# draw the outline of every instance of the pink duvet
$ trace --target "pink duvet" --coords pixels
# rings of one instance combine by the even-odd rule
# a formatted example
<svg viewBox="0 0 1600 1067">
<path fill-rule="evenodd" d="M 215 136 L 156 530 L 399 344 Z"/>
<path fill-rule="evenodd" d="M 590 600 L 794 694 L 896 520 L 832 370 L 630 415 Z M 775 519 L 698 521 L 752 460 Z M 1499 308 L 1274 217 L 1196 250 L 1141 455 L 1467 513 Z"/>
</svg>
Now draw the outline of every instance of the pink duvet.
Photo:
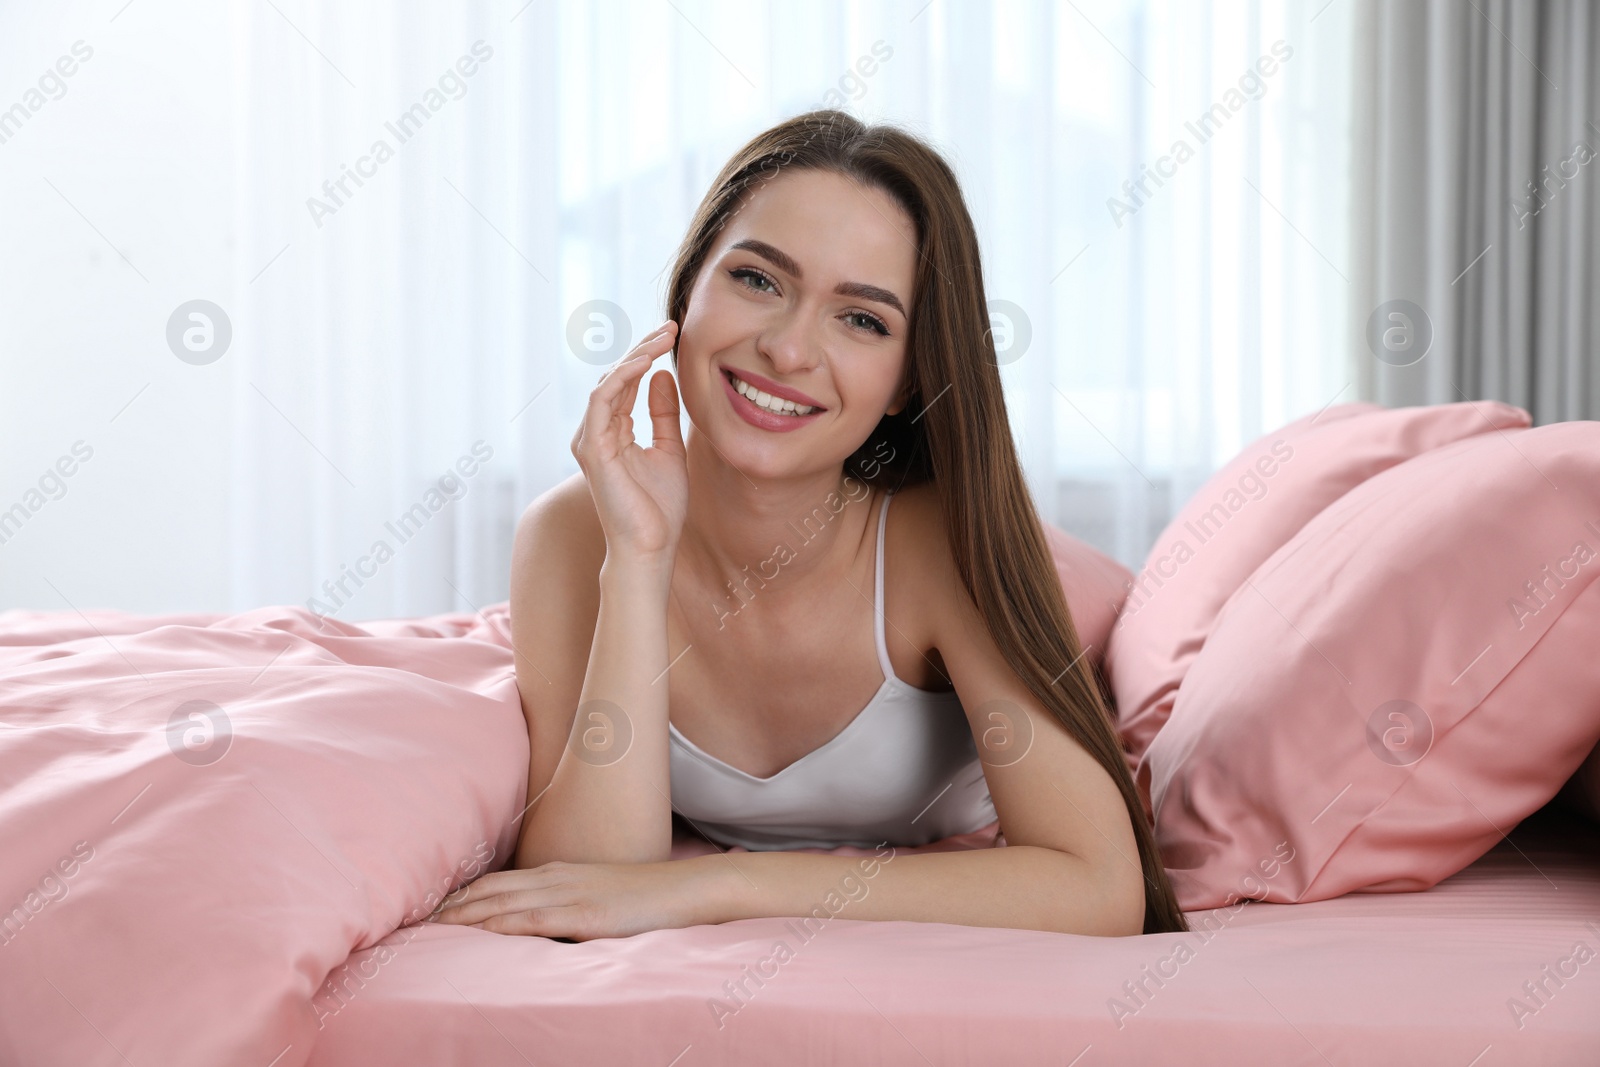
<svg viewBox="0 0 1600 1067">
<path fill-rule="evenodd" d="M 265 608 L 236 615 L 133 616 L 116 613 L 0 613 L 0 1040 L 3 1064 L 299 1065 L 310 1055 L 319 1025 L 311 1000 L 333 967 L 431 909 L 441 895 L 505 857 L 524 794 L 528 749 L 500 607 L 486 613 L 352 626 L 292 608 Z"/>
</svg>

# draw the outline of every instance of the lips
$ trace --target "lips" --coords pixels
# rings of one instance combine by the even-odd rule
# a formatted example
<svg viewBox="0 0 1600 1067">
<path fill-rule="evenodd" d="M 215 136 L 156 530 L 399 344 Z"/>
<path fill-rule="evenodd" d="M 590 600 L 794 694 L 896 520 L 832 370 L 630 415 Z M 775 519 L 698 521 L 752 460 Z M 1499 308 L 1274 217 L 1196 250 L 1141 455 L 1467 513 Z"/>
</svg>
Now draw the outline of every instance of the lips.
<svg viewBox="0 0 1600 1067">
<path fill-rule="evenodd" d="M 808 406 L 821 411 L 828 410 L 819 401 L 800 391 L 780 384 L 757 374 L 740 369 L 725 366 L 720 368 L 723 374 L 735 376 L 757 389 L 777 398 L 788 400 L 798 405 Z"/>
<path fill-rule="evenodd" d="M 788 433 L 809 425 L 822 417 L 823 412 L 818 410 L 806 415 L 795 415 L 777 414 L 763 408 L 738 392 L 734 385 L 734 374 L 724 370 L 720 375 L 727 398 L 734 411 L 743 421 L 756 428 L 771 432 Z"/>
</svg>

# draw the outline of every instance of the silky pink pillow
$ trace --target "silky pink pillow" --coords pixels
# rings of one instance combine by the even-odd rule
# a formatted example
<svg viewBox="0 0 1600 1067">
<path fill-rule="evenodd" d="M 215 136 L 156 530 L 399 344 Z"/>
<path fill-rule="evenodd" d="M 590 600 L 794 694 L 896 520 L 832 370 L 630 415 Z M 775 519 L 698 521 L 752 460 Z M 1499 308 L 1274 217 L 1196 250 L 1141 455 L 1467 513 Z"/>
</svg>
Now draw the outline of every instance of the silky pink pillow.
<svg viewBox="0 0 1600 1067">
<path fill-rule="evenodd" d="M 1156 541 L 1111 631 L 1105 666 L 1118 708 L 1118 728 L 1128 763 L 1148 804 L 1148 776 L 1139 769 L 1140 757 L 1166 721 L 1180 683 L 1214 627 L 1220 608 L 1251 572 L 1328 505 L 1374 475 L 1423 452 L 1484 432 L 1530 425 L 1527 411 L 1491 400 L 1391 409 L 1368 403 L 1347 403 L 1301 418 L 1257 440 L 1212 476 L 1178 513 Z"/>
<path fill-rule="evenodd" d="M 1097 669 L 1102 664 L 1112 626 L 1132 579 L 1132 572 L 1115 559 L 1046 522 L 1044 532 L 1086 663 Z"/>
<path fill-rule="evenodd" d="M 1242 895 L 1280 902 L 1312 901 L 1351 892 L 1423 890 L 1466 866 L 1555 794 L 1600 739 L 1600 471 L 1600 422 L 1580 421 L 1476 436 L 1422 454 L 1369 479 L 1323 511 L 1249 576 L 1226 605 L 1177 695 L 1172 715 L 1147 752 L 1158 842 L 1184 910 L 1217 907 Z"/>
</svg>

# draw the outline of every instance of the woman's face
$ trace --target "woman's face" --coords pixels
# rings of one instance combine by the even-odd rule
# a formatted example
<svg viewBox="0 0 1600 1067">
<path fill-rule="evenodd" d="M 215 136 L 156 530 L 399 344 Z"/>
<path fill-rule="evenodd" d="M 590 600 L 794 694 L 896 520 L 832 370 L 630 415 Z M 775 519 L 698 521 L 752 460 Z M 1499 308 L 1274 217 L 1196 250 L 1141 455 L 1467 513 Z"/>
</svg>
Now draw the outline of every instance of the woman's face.
<svg viewBox="0 0 1600 1067">
<path fill-rule="evenodd" d="M 697 431 L 707 434 L 723 457 L 749 475 L 785 477 L 838 467 L 868 438 L 884 414 L 902 411 L 916 249 L 915 223 L 890 195 L 835 173 L 796 168 L 755 188 L 723 229 L 695 283 L 679 333 L 677 372 L 683 403 Z M 816 409 L 806 416 L 765 410 L 783 399 L 762 402 L 755 389 Z"/>
</svg>

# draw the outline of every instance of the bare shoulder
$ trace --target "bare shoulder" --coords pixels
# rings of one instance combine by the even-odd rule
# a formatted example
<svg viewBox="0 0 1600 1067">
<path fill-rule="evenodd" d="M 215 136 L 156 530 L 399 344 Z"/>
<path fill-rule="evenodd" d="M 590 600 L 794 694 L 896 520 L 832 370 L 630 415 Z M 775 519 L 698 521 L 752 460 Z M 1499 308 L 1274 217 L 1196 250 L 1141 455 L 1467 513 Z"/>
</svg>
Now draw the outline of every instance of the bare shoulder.
<svg viewBox="0 0 1600 1067">
<path fill-rule="evenodd" d="M 598 575 L 606 554 L 604 535 L 584 474 L 580 471 L 556 484 L 530 502 L 518 520 L 514 541 L 511 574 L 512 612 L 514 617 L 520 608 L 537 606 L 530 600 L 529 593 L 547 594 L 561 590 L 561 600 L 572 593 L 594 585 L 594 603 L 598 612 Z M 580 605 L 568 603 L 559 606 L 573 609 Z"/>
<path fill-rule="evenodd" d="M 947 577 L 959 580 L 946 528 L 939 489 L 931 481 L 896 491 L 890 511 L 895 518 L 885 533 L 888 551 L 899 550 L 895 555 L 912 563 L 908 577 L 914 576 L 913 586 L 943 586 Z"/>
<path fill-rule="evenodd" d="M 916 632 L 906 631 L 925 649 L 938 649 L 942 643 L 965 631 L 965 624 L 977 614 L 960 578 L 949 539 L 938 487 L 929 481 L 897 491 L 889 511 L 892 518 L 885 532 L 886 556 L 896 562 L 886 566 L 886 579 L 894 581 L 890 597 L 896 601 L 895 622 L 915 627 Z"/>
<path fill-rule="evenodd" d="M 573 707 L 580 687 L 599 606 L 598 574 L 605 557 L 604 536 L 584 474 L 579 471 L 541 494 L 528 505 L 518 520 L 512 552 L 510 591 L 510 616 L 518 680 L 525 710 L 552 697 L 554 707 Z"/>
<path fill-rule="evenodd" d="M 519 530 L 537 521 L 551 521 L 565 530 L 575 533 L 591 522 L 595 531 L 600 531 L 599 521 L 584 473 L 579 470 L 543 492 L 528 504 L 519 520 Z"/>
</svg>

